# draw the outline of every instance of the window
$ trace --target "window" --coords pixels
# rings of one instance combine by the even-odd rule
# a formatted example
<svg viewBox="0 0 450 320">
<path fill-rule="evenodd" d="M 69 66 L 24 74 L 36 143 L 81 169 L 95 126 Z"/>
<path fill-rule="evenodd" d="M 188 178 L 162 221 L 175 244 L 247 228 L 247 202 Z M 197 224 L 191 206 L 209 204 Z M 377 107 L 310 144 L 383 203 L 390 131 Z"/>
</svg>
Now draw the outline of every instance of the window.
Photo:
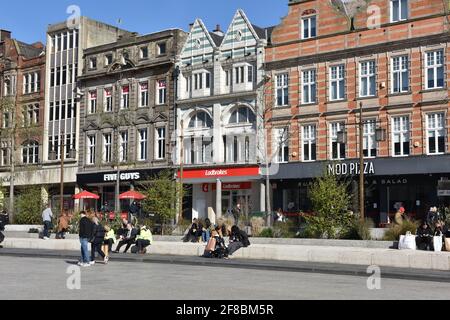
<svg viewBox="0 0 450 320">
<path fill-rule="evenodd" d="M 56 70 L 56 86 L 60 86 L 61 84 L 61 67 L 57 67 Z"/>
<path fill-rule="evenodd" d="M 9 154 L 9 147 L 7 143 L 6 142 L 2 142 L 1 147 L 1 165 L 4 166 L 9 165 L 10 161 Z"/>
<path fill-rule="evenodd" d="M 97 68 L 97 60 L 94 56 L 93 58 L 90 58 L 89 61 L 89 69 L 92 69 L 93 70 Z"/>
<path fill-rule="evenodd" d="M 95 114 L 97 111 L 97 91 L 90 91 L 89 94 L 89 113 L 91 114 Z"/>
<path fill-rule="evenodd" d="M 164 128 L 157 128 L 156 131 L 156 139 L 155 144 L 156 148 L 155 153 L 155 157 L 157 160 L 161 160 L 165 158 L 166 154 L 166 129 Z"/>
<path fill-rule="evenodd" d="M 166 53 L 166 43 L 159 43 L 157 47 L 158 53 L 158 55 L 165 55 Z"/>
<path fill-rule="evenodd" d="M 345 69 L 344 65 L 341 65 L 337 66 L 332 66 L 330 69 L 330 100 L 332 101 L 345 99 Z"/>
<path fill-rule="evenodd" d="M 289 78 L 287 73 L 285 74 L 281 74 L 276 76 L 276 100 L 277 106 L 287 106 L 289 103 Z"/>
<path fill-rule="evenodd" d="M 96 136 L 94 135 L 88 135 L 87 138 L 87 164 L 90 165 L 94 165 L 96 161 Z"/>
<path fill-rule="evenodd" d="M 368 158 L 372 158 L 377 156 L 377 151 L 376 130 L 376 121 L 374 120 L 370 120 L 364 123 L 363 142 L 363 151 L 364 157 Z"/>
<path fill-rule="evenodd" d="M 242 67 L 236 67 L 235 70 L 235 83 L 237 84 L 244 83 L 245 79 L 245 69 L 242 65 Z"/>
<path fill-rule="evenodd" d="M 148 130 L 146 129 L 141 129 L 139 130 L 138 131 L 138 161 L 146 161 L 148 156 L 147 149 L 148 151 Z"/>
<path fill-rule="evenodd" d="M 253 66 L 248 66 L 247 69 L 247 82 L 252 83 L 253 81 Z"/>
<path fill-rule="evenodd" d="M 166 86 L 166 81 L 164 80 L 160 80 L 158 81 L 157 82 L 157 93 L 158 91 L 157 100 L 157 104 L 161 105 L 166 103 L 166 95 L 167 91 Z"/>
<path fill-rule="evenodd" d="M 206 74 L 205 72 L 205 87 L 209 89 L 211 86 L 211 74 L 207 72 Z"/>
<path fill-rule="evenodd" d="M 140 107 L 147 107 L 148 105 L 149 99 L 148 84 L 147 82 L 144 82 L 140 83 Z"/>
<path fill-rule="evenodd" d="M 232 71 L 230 70 L 226 70 L 225 73 L 225 83 L 227 87 L 229 87 L 231 83 L 232 75 Z"/>
<path fill-rule="evenodd" d="M 445 152 L 445 113 L 434 113 L 427 115 L 427 138 L 428 142 L 427 149 L 427 153 L 431 155 L 434 154 L 441 154 Z"/>
<path fill-rule="evenodd" d="M 212 126 L 212 119 L 206 112 L 202 111 L 201 112 L 197 112 L 191 119 L 189 124 L 189 128 L 192 129 L 207 128 L 211 128 Z"/>
<path fill-rule="evenodd" d="M 444 53 L 442 49 L 437 51 L 427 52 L 426 55 L 426 89 L 444 88 Z"/>
<path fill-rule="evenodd" d="M 317 151 L 316 146 L 317 142 L 316 141 L 316 126 L 314 125 L 307 125 L 302 127 L 302 131 L 303 151 L 303 161 L 315 161 L 316 159 L 316 155 Z"/>
<path fill-rule="evenodd" d="M 303 18 L 302 21 L 302 26 L 303 30 L 302 35 L 302 39 L 306 39 L 313 38 L 317 36 L 317 32 L 316 23 L 317 19 L 316 16 L 310 16 L 312 17 Z"/>
<path fill-rule="evenodd" d="M 39 161 L 39 146 L 38 142 L 34 141 L 27 141 L 22 147 L 22 163 L 25 164 L 37 164 Z"/>
<path fill-rule="evenodd" d="M 224 139 L 225 161 L 227 163 L 237 163 L 248 162 L 254 159 L 254 150 L 255 142 L 252 136 L 241 135 L 239 136 L 224 136 L 223 139 Z"/>
<path fill-rule="evenodd" d="M 112 93 L 112 88 L 107 88 L 104 90 L 105 96 L 105 104 L 104 108 L 105 112 L 112 112 L 113 108 Z"/>
<path fill-rule="evenodd" d="M 108 66 L 112 64 L 113 60 L 113 55 L 111 54 L 107 54 L 105 57 L 105 66 Z"/>
<path fill-rule="evenodd" d="M 121 109 L 128 109 L 129 107 L 129 95 L 130 87 L 128 86 L 124 86 L 122 87 L 121 100 Z"/>
<path fill-rule="evenodd" d="M 104 163 L 108 163 L 112 162 L 112 134 L 110 133 L 108 133 L 103 135 L 103 161 Z"/>
<path fill-rule="evenodd" d="M 330 126 L 331 138 L 330 136 L 331 142 L 331 159 L 334 160 L 341 160 L 346 158 L 346 147 L 345 143 L 339 143 L 338 140 L 338 132 L 344 131 L 345 129 L 344 123 L 331 123 Z"/>
<path fill-rule="evenodd" d="M 360 96 L 362 97 L 375 96 L 376 92 L 376 75 L 375 61 L 368 61 L 366 62 L 361 62 L 360 65 Z"/>
<path fill-rule="evenodd" d="M 316 101 L 316 70 L 308 70 L 303 72 L 302 73 L 302 80 L 303 84 L 302 101 L 304 104 L 315 103 Z"/>
<path fill-rule="evenodd" d="M 24 128 L 39 123 L 39 104 L 35 104 L 33 105 L 29 105 L 24 107 L 23 110 Z"/>
<path fill-rule="evenodd" d="M 408 0 L 391 0 L 391 22 L 396 22 L 406 20 L 408 19 Z"/>
<path fill-rule="evenodd" d="M 247 107 L 240 107 L 232 113 L 229 124 L 256 123 L 256 119 L 255 115 L 252 110 Z"/>
<path fill-rule="evenodd" d="M 141 47 L 140 50 L 140 59 L 147 59 L 148 57 L 148 48 L 146 47 Z"/>
<path fill-rule="evenodd" d="M 66 65 L 62 67 L 62 73 L 61 77 L 62 75 L 61 84 L 63 85 L 67 84 L 67 65 Z"/>
<path fill-rule="evenodd" d="M 410 154 L 410 125 L 408 116 L 402 116 L 398 117 L 392 117 L 392 136 L 393 134 L 392 141 L 393 145 L 392 146 L 394 156 L 406 156 Z"/>
<path fill-rule="evenodd" d="M 400 56 L 392 58 L 392 67 L 391 65 L 392 71 L 391 77 L 392 85 L 392 93 L 403 93 L 409 91 L 409 60 L 408 56 Z"/>
<path fill-rule="evenodd" d="M 10 126 L 10 113 L 8 112 L 4 112 L 3 115 L 3 128 L 9 128 Z"/>
<path fill-rule="evenodd" d="M 275 128 L 274 147 L 274 153 L 276 152 L 277 157 L 276 160 L 277 163 L 287 163 L 289 160 L 289 129 L 287 128 L 277 128 L 276 130 Z"/>
<path fill-rule="evenodd" d="M 122 133 L 121 131 L 119 137 L 120 141 L 119 160 L 119 161 L 123 163 L 128 161 L 128 133 L 127 131 L 123 131 Z"/>
</svg>

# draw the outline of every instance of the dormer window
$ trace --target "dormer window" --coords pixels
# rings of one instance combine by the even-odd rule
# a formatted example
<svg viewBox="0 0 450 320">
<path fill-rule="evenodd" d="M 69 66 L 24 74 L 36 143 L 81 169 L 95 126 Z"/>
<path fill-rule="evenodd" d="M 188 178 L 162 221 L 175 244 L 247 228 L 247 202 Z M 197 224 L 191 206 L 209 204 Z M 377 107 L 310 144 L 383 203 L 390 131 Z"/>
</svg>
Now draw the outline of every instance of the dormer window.
<svg viewBox="0 0 450 320">
<path fill-rule="evenodd" d="M 93 57 L 94 58 L 90 58 L 89 61 L 89 69 L 93 70 L 97 69 L 97 58 Z"/>
<path fill-rule="evenodd" d="M 140 50 L 140 59 L 148 59 L 148 48 L 146 47 L 141 47 Z"/>
<path fill-rule="evenodd" d="M 107 54 L 105 57 L 105 66 L 108 66 L 112 64 L 113 60 L 113 55 L 111 54 Z"/>
<path fill-rule="evenodd" d="M 166 51 L 167 47 L 165 42 L 161 43 L 160 43 L 157 45 L 158 55 L 165 55 L 166 53 Z"/>
</svg>

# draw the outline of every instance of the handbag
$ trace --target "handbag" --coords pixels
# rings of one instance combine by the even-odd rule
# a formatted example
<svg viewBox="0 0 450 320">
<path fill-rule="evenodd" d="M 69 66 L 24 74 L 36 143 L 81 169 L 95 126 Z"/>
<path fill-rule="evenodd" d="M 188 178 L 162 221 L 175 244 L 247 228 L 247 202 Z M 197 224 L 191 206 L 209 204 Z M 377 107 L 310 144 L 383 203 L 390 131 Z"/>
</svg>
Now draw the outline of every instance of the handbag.
<svg viewBox="0 0 450 320">
<path fill-rule="evenodd" d="M 406 235 L 404 235 L 400 236 L 399 244 L 398 248 L 400 249 L 398 250 L 416 250 L 416 236 L 411 234 L 411 232 L 407 232 Z"/>
<path fill-rule="evenodd" d="M 442 236 L 434 236 L 433 239 L 433 247 L 435 252 L 441 252 L 442 250 L 443 243 L 442 242 Z"/>
</svg>

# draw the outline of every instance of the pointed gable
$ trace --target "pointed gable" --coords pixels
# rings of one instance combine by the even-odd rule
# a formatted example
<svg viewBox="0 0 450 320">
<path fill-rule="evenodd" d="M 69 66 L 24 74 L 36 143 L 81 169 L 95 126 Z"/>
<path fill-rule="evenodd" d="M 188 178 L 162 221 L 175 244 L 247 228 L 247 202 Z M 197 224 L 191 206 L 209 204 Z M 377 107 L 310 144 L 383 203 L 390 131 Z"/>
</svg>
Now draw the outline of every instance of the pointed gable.
<svg viewBox="0 0 450 320">
<path fill-rule="evenodd" d="M 204 60 L 212 60 L 214 49 L 216 46 L 214 42 L 206 28 L 201 19 L 197 19 L 191 29 L 190 33 L 186 42 L 183 48 L 181 56 L 184 67 L 189 64 L 193 65 L 194 64 L 203 63 Z"/>
<path fill-rule="evenodd" d="M 259 38 L 253 26 L 248 19 L 242 9 L 238 9 L 224 37 L 221 47 L 224 57 L 230 56 L 235 57 L 245 56 L 246 53 L 254 51 Z"/>
</svg>

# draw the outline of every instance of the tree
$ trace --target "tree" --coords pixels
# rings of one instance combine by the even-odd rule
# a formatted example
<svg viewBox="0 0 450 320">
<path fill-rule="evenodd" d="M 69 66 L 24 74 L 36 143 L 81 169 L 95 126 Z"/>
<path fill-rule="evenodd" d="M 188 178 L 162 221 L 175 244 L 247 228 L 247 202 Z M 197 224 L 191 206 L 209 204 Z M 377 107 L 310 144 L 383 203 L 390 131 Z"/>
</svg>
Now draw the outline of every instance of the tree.
<svg viewBox="0 0 450 320">
<path fill-rule="evenodd" d="M 43 211 L 44 206 L 41 195 L 41 191 L 40 187 L 33 186 L 29 187 L 26 187 L 21 194 L 17 197 L 16 206 L 18 214 L 16 216 L 16 220 L 18 224 L 37 225 L 42 224 L 41 213 L 42 209 Z"/>
<path fill-rule="evenodd" d="M 351 198 L 347 191 L 347 183 L 340 182 L 337 178 L 326 171 L 322 177 L 316 179 L 309 190 L 309 197 L 312 203 L 313 210 L 315 214 L 306 218 L 309 230 L 314 236 L 322 238 L 335 238 L 346 233 L 347 229 L 350 227 L 353 220 L 353 216 L 348 210 Z"/>
<path fill-rule="evenodd" d="M 179 187 L 177 182 L 173 178 L 173 174 L 170 170 L 166 170 L 159 173 L 159 174 L 153 181 L 149 182 L 144 185 L 145 189 L 144 192 L 147 198 L 143 201 L 143 207 L 145 211 L 156 214 L 161 219 L 162 223 L 162 231 L 166 223 L 166 222 L 175 218 L 177 214 L 177 207 L 174 205 L 177 200 L 177 190 Z"/>
</svg>

